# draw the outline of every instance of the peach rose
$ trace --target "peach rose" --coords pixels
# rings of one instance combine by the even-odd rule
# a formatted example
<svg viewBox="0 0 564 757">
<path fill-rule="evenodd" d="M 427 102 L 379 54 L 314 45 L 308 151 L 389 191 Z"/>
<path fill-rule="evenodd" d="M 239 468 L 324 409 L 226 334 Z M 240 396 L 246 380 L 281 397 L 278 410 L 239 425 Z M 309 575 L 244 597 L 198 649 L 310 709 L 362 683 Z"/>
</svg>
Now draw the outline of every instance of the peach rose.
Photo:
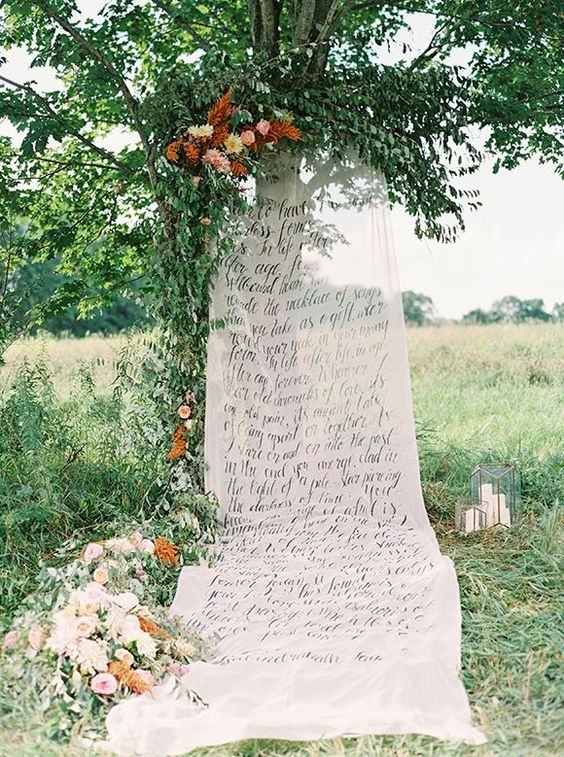
<svg viewBox="0 0 564 757">
<path fill-rule="evenodd" d="M 207 226 L 211 225 L 212 222 L 210 218 L 208 217 L 203 217 L 201 218 L 200 219 L 200 223 L 203 225 Z"/>
<path fill-rule="evenodd" d="M 29 645 L 33 650 L 38 651 L 43 648 L 46 640 L 47 636 L 46 632 L 39 626 L 35 625 L 30 628 L 28 635 L 28 641 Z"/>
<path fill-rule="evenodd" d="M 253 131 L 249 129 L 242 132 L 240 136 L 243 143 L 247 147 L 251 145 L 255 142 L 255 135 Z"/>
<path fill-rule="evenodd" d="M 191 410 L 189 406 L 185 404 L 182 404 L 178 409 L 178 414 L 181 419 L 187 419 L 189 418 L 191 414 Z"/>
<path fill-rule="evenodd" d="M 114 652 L 114 657 L 118 660 L 130 666 L 134 664 L 134 656 L 127 649 L 123 648 L 119 648 Z"/>
<path fill-rule="evenodd" d="M 256 125 L 256 129 L 261 135 L 266 136 L 270 129 L 271 125 L 269 121 L 264 119 L 261 119 Z"/>
<path fill-rule="evenodd" d="M 107 583 L 109 579 L 108 573 L 106 569 L 100 567 L 95 570 L 93 574 L 93 578 L 95 582 L 102 585 Z"/>
<path fill-rule="evenodd" d="M 189 179 L 197 190 L 202 180 L 202 176 L 193 176 Z"/>
<path fill-rule="evenodd" d="M 75 624 L 75 633 L 77 637 L 87 637 L 96 632 L 98 625 L 98 618 L 91 615 L 77 617 Z"/>
<path fill-rule="evenodd" d="M 98 603 L 90 599 L 87 599 L 80 603 L 80 613 L 85 616 L 91 616 L 95 614 L 99 608 Z"/>
</svg>

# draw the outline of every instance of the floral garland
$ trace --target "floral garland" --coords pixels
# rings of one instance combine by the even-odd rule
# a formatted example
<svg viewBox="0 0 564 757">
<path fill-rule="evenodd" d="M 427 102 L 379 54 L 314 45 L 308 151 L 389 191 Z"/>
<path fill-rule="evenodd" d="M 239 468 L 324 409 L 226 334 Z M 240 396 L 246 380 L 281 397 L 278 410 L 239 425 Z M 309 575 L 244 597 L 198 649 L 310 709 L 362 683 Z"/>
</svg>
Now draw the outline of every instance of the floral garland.
<svg viewBox="0 0 564 757">
<path fill-rule="evenodd" d="M 286 113 L 278 119 L 253 119 L 252 113 L 232 104 L 232 92 L 229 90 L 209 108 L 206 124 L 200 125 L 191 125 L 165 147 L 165 157 L 171 165 L 181 170 L 189 179 L 198 196 L 193 212 L 199 224 L 206 228 L 202 239 L 202 249 L 219 233 L 216 223 L 212 221 L 210 207 L 225 207 L 233 198 L 234 191 L 244 192 L 244 188 L 237 188 L 249 175 L 257 175 L 260 167 L 260 155 L 266 149 L 271 149 L 283 139 L 293 142 L 302 141 L 302 131 L 292 123 L 292 116 Z M 182 472 L 182 465 L 190 456 L 188 442 L 191 435 L 196 439 L 195 396 L 190 391 L 185 394 L 185 401 L 177 407 L 177 414 L 182 422 L 173 426 L 171 444 L 168 454 L 168 461 L 174 468 L 176 478 L 174 488 L 181 492 L 188 479 Z M 189 220 L 191 240 L 200 238 L 194 232 L 193 224 Z M 198 277 L 195 266 L 190 273 L 194 278 Z"/>
<path fill-rule="evenodd" d="M 268 120 L 263 118 L 257 121 L 253 121 L 250 113 L 232 105 L 230 89 L 209 110 L 206 124 L 190 126 L 181 136 L 168 144 L 165 154 L 170 163 L 184 167 L 188 172 L 194 186 L 199 187 L 204 175 L 202 169 L 209 167 L 219 174 L 232 176 L 236 179 L 242 179 L 249 174 L 253 162 L 264 147 L 274 145 L 284 138 L 294 142 L 302 139 L 301 130 L 292 123 L 292 117 L 287 113 L 282 120 Z M 204 224 L 210 219 L 201 219 Z"/>
</svg>

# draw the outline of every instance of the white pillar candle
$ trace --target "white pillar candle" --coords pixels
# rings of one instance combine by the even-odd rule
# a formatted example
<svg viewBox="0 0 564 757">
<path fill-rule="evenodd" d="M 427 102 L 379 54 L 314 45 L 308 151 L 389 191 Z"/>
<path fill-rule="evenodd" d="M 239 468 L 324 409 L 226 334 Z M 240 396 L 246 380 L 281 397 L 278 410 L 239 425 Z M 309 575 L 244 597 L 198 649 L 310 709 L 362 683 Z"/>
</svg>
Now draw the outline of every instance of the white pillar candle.
<svg viewBox="0 0 564 757">
<path fill-rule="evenodd" d="M 511 522 L 510 508 L 506 505 L 506 497 L 504 493 L 500 493 L 499 498 L 499 512 L 500 513 L 496 514 L 498 523 L 509 526 Z"/>
<path fill-rule="evenodd" d="M 491 527 L 499 524 L 510 525 L 511 523 L 510 509 L 507 507 L 505 494 L 501 491 L 498 496 L 493 490 L 493 485 L 489 484 L 483 484 L 480 488 L 480 499 L 486 510 L 487 527 Z"/>
<path fill-rule="evenodd" d="M 485 515 L 482 510 L 473 507 L 465 511 L 465 532 L 470 533 L 474 531 L 479 530 L 484 527 Z"/>
<path fill-rule="evenodd" d="M 479 492 L 480 502 L 486 513 L 486 525 L 489 527 L 494 525 L 497 521 L 497 499 L 494 494 L 492 484 L 481 484 Z"/>
</svg>

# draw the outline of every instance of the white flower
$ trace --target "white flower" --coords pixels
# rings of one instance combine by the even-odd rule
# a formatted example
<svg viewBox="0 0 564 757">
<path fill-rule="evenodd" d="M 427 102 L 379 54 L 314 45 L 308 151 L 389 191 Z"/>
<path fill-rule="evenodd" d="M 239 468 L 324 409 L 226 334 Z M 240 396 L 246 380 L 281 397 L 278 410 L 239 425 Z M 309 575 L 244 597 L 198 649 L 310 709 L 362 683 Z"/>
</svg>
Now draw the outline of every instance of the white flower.
<svg viewBox="0 0 564 757">
<path fill-rule="evenodd" d="M 74 627 L 76 636 L 79 637 L 88 637 L 95 633 L 98 627 L 98 617 L 95 615 L 85 615 L 76 618 Z"/>
<path fill-rule="evenodd" d="M 213 125 L 201 125 L 199 126 L 195 126 L 189 127 L 187 131 L 192 136 L 196 138 L 204 137 L 208 137 L 212 136 L 214 129 Z"/>
<path fill-rule="evenodd" d="M 106 616 L 105 623 L 108 635 L 116 641 L 119 641 L 121 626 L 126 615 L 125 611 L 117 606 L 112 606 Z"/>
<path fill-rule="evenodd" d="M 186 640 L 180 639 L 174 640 L 174 648 L 177 653 L 186 658 L 191 659 L 196 654 L 196 649 L 193 644 Z"/>
<path fill-rule="evenodd" d="M 115 538 L 108 540 L 105 544 L 108 549 L 114 552 L 127 554 L 135 551 L 135 546 L 126 538 Z"/>
<path fill-rule="evenodd" d="M 136 607 L 139 603 L 138 597 L 132 592 L 122 592 L 112 597 L 112 602 L 127 611 L 129 611 Z"/>
<path fill-rule="evenodd" d="M 139 634 L 135 640 L 138 652 L 152 659 L 156 658 L 157 650 L 157 646 L 156 642 L 150 634 L 141 630 Z"/>
<path fill-rule="evenodd" d="M 76 628 L 76 617 L 64 613 L 64 611 L 60 611 L 54 614 L 54 618 L 55 624 L 45 643 L 46 648 L 60 655 L 71 656 L 76 650 L 77 635 Z"/>
<path fill-rule="evenodd" d="M 238 135 L 230 133 L 224 142 L 224 146 L 227 153 L 236 155 L 240 153 L 243 149 L 244 145 L 241 139 Z"/>
<path fill-rule="evenodd" d="M 106 647 L 102 643 L 89 639 L 83 638 L 79 640 L 77 648 L 77 660 L 83 670 L 89 673 L 99 672 L 103 672 L 107 671 L 108 665 L 108 660 Z"/>
<path fill-rule="evenodd" d="M 137 639 L 142 632 L 140 626 L 139 619 L 134 615 L 129 614 L 124 617 L 119 625 L 118 635 L 123 643 L 129 643 L 137 640 Z"/>
</svg>

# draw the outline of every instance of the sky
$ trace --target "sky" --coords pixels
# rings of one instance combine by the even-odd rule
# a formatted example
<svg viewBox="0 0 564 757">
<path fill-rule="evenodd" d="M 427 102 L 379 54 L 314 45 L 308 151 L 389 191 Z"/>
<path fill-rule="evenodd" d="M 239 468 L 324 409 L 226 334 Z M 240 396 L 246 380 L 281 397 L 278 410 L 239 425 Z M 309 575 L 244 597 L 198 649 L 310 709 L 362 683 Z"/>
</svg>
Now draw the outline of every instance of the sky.
<svg viewBox="0 0 564 757">
<path fill-rule="evenodd" d="M 482 206 L 479 210 L 467 213 L 465 230 L 456 242 L 446 245 L 430 240 L 418 240 L 413 230 L 413 220 L 399 206 L 392 210 L 393 229 L 401 288 L 424 293 L 432 298 L 439 314 L 446 318 L 458 318 L 475 307 L 489 308 L 493 302 L 506 295 L 513 295 L 523 299 L 542 298 L 549 310 L 555 302 L 564 302 L 564 183 L 551 168 L 531 159 L 510 172 L 503 170 L 494 175 L 491 169 L 491 162 L 486 163 L 464 184 L 480 190 Z M 30 57 L 20 51 L 10 51 L 6 65 L 0 67 L 0 73 L 19 82 L 34 79 L 40 90 L 56 86 L 53 72 L 29 68 Z M 411 43 L 413 55 L 425 47 L 433 29 L 432 20 L 423 14 L 413 14 L 412 32 L 396 40 L 395 48 L 378 51 L 383 63 L 392 63 L 398 58 L 403 41 Z M 98 0 L 83 1 L 83 5 L 92 16 L 94 4 L 99 5 Z M 0 121 L 0 133 L 13 133 L 8 125 Z M 465 51 L 458 51 L 456 63 L 464 62 Z"/>
</svg>

